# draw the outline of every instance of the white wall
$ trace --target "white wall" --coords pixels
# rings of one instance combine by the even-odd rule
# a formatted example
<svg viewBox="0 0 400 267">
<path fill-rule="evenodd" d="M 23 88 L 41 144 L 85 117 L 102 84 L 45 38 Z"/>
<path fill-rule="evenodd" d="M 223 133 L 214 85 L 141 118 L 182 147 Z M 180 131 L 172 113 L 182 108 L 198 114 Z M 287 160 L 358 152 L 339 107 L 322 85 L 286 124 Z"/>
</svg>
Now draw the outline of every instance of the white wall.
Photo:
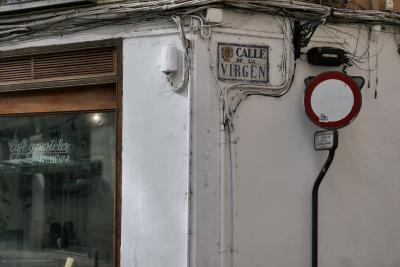
<svg viewBox="0 0 400 267">
<path fill-rule="evenodd" d="M 316 152 L 313 148 L 313 134 L 318 128 L 307 119 L 303 107 L 304 78 L 329 70 L 341 70 L 334 68 L 311 66 L 302 58 L 297 65 L 295 81 L 289 94 L 280 99 L 257 96 L 250 97 L 241 104 L 234 118 L 234 145 L 232 153 L 237 158 L 233 164 L 235 187 L 233 217 L 231 203 L 231 176 L 227 170 L 225 189 L 227 194 L 225 211 L 228 248 L 227 267 L 229 263 L 231 238 L 234 244 L 233 266 L 240 267 L 244 266 L 307 267 L 311 265 L 311 191 L 313 183 L 327 156 L 327 152 Z M 378 60 L 378 98 L 374 99 L 375 83 L 375 71 L 371 72 L 371 88 L 363 87 L 363 107 L 358 118 L 348 127 L 340 130 L 339 145 L 335 159 L 320 189 L 320 266 L 361 267 L 400 266 L 400 217 L 398 213 L 400 205 L 400 165 L 399 106 L 400 94 L 396 75 L 400 67 L 400 59 L 395 42 L 391 34 L 377 33 L 377 41 L 372 41 L 370 55 L 374 55 L 384 45 Z M 218 265 L 219 219 L 219 130 L 218 89 L 230 84 L 220 82 L 217 86 L 210 66 L 214 66 L 217 55 L 215 48 L 218 42 L 265 44 L 271 45 L 271 80 L 281 77 L 277 67 L 282 48 L 277 39 L 268 37 L 268 32 L 278 32 L 272 17 L 252 16 L 246 13 L 226 13 L 227 29 L 215 29 L 211 40 L 203 39 L 197 43 L 194 103 L 194 167 L 195 191 L 193 257 L 198 267 L 213 267 Z M 356 48 L 358 29 L 330 25 L 318 31 L 311 46 L 343 46 L 352 51 Z M 367 31 L 363 30 L 358 43 L 358 55 L 365 49 Z M 360 75 L 368 80 L 368 73 L 351 66 L 349 75 Z M 371 69 L 375 64 L 375 57 L 371 57 Z M 230 169 L 229 158 L 226 163 L 226 170 Z M 360 67 L 368 68 L 366 63 Z"/>
<path fill-rule="evenodd" d="M 121 267 L 161 267 L 168 266 L 173 267 L 186 266 L 186 247 L 187 201 L 186 197 L 187 187 L 187 159 L 188 155 L 187 138 L 188 117 L 186 96 L 172 92 L 165 79 L 165 75 L 160 71 L 160 60 L 159 56 L 162 46 L 175 44 L 179 49 L 180 41 L 176 35 L 168 36 L 127 38 L 124 42 L 124 50 L 123 63 L 124 67 L 123 96 L 123 140 L 122 209 Z"/>
</svg>

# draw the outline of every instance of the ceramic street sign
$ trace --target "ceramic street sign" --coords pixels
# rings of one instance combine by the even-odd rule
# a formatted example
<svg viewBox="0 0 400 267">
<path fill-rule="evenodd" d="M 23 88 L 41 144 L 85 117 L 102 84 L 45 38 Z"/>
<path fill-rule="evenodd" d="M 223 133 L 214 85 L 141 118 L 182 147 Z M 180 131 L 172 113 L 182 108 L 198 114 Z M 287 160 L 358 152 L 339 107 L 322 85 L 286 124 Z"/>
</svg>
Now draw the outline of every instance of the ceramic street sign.
<svg viewBox="0 0 400 267">
<path fill-rule="evenodd" d="M 218 79 L 230 81 L 239 81 L 261 83 L 267 83 L 269 80 L 269 57 L 269 46 L 234 44 L 218 43 Z"/>
</svg>

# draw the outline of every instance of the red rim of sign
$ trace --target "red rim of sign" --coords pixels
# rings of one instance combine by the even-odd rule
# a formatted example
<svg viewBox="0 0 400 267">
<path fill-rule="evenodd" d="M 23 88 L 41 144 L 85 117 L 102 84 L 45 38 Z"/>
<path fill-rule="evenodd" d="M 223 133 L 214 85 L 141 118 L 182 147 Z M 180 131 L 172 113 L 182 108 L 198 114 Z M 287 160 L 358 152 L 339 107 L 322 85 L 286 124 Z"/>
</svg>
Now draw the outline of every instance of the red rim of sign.
<svg viewBox="0 0 400 267">
<path fill-rule="evenodd" d="M 345 74 L 341 72 L 334 71 L 330 71 L 321 74 L 317 76 L 310 82 L 305 91 L 304 100 L 304 105 L 306 113 L 309 118 L 313 123 L 322 128 L 329 129 L 338 129 L 346 126 L 352 122 L 357 116 L 361 108 L 362 102 L 362 98 L 361 91 L 357 85 L 350 77 Z M 350 88 L 352 92 L 354 97 L 354 101 L 353 106 L 349 114 L 342 119 L 337 121 L 327 122 L 320 121 L 318 116 L 313 110 L 311 104 L 311 97 L 313 93 L 315 88 L 321 83 L 325 81 L 330 79 L 334 79 L 342 81 Z"/>
</svg>

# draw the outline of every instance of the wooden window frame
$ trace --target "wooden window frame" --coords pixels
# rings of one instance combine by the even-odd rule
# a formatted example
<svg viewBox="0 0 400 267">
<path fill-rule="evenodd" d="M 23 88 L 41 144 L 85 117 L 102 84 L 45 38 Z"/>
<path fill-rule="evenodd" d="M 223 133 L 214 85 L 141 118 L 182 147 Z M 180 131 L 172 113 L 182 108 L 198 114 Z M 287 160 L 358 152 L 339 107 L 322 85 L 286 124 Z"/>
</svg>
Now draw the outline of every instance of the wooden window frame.
<svg viewBox="0 0 400 267">
<path fill-rule="evenodd" d="M 18 92 L 22 94 L 27 90 L 26 94 L 34 94 L 34 90 L 42 90 L 37 92 L 39 94 L 45 91 L 61 90 L 67 91 L 74 88 L 90 86 L 115 86 L 116 106 L 112 109 L 116 114 L 116 122 L 115 129 L 116 133 L 115 148 L 116 162 L 115 179 L 114 202 L 114 218 L 113 241 L 114 263 L 114 267 L 120 267 L 121 229 L 121 213 L 122 191 L 122 38 L 117 39 L 111 39 L 78 43 L 74 43 L 31 48 L 26 48 L 7 51 L 0 51 L 0 60 L 5 58 L 29 56 L 34 55 L 43 55 L 51 53 L 110 47 L 115 48 L 116 54 L 114 58 L 116 66 L 116 73 L 99 77 L 81 77 L 78 79 L 69 79 L 57 78 L 46 81 L 22 83 L 11 83 L 0 85 L 0 97 Z M 8 112 L 2 110 L 0 116 L 19 115 L 25 115 L 30 113 Z M 37 114 L 55 113 L 64 111 L 49 112 L 47 109 L 42 112 L 38 112 Z M 97 109 L 84 111 L 99 111 Z M 78 111 L 72 109 L 71 112 Z"/>
</svg>

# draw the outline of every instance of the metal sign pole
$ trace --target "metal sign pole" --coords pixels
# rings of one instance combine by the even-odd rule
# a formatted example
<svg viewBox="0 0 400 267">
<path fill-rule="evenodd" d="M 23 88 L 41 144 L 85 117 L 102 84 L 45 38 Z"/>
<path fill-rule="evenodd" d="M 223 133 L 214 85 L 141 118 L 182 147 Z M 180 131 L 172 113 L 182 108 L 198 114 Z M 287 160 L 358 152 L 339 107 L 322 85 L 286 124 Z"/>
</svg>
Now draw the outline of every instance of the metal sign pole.
<svg viewBox="0 0 400 267">
<path fill-rule="evenodd" d="M 329 150 L 329 154 L 327 159 L 325 163 L 314 184 L 312 192 L 312 267 L 317 267 L 318 265 L 318 193 L 319 187 L 333 160 L 335 154 L 335 150 L 333 149 L 334 150 Z"/>
<path fill-rule="evenodd" d="M 328 170 L 334 158 L 338 140 L 338 133 L 336 129 L 332 131 L 328 131 L 320 132 L 322 136 L 326 132 L 332 133 L 332 138 L 333 139 L 329 138 L 329 153 L 328 157 L 323 166 L 317 178 L 314 183 L 312 191 L 312 267 L 318 267 L 318 194 L 320 185 Z M 320 140 L 325 139 L 321 142 L 326 142 L 319 145 L 325 145 L 327 144 L 326 140 L 323 136 Z M 323 149 L 317 149 L 317 145 L 315 144 L 317 150 L 325 150 Z M 315 140 L 318 136 L 316 133 Z"/>
</svg>

